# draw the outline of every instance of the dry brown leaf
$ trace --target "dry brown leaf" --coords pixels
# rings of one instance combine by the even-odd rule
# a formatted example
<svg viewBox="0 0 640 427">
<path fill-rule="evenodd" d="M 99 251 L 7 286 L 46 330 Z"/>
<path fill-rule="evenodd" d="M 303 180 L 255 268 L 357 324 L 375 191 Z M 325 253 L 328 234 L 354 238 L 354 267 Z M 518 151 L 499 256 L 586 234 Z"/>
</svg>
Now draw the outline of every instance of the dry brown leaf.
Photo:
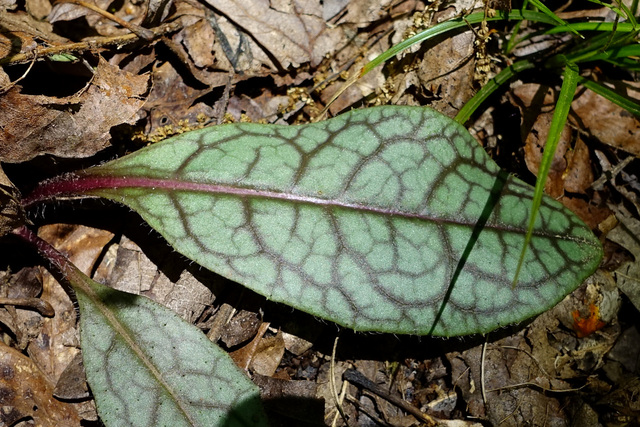
<svg viewBox="0 0 640 427">
<path fill-rule="evenodd" d="M 210 92 L 209 88 L 199 90 L 187 85 L 172 65 L 167 62 L 153 69 L 152 75 L 153 85 L 144 109 L 149 111 L 149 127 L 146 131 L 148 135 L 161 131 L 164 126 L 172 126 L 178 129 L 182 126 L 181 121 L 194 125 L 198 123 L 198 116 L 213 117 L 213 108 L 201 102 L 193 103 L 200 97 Z M 225 84 L 229 76 L 225 73 L 218 73 L 219 82 L 213 86 L 221 86 Z"/>
<path fill-rule="evenodd" d="M 524 387 L 523 384 L 531 383 L 537 377 L 544 374 L 531 356 L 530 349 L 522 335 L 518 334 L 495 342 L 487 346 L 484 364 L 482 358 L 482 346 L 474 347 L 460 354 L 452 353 L 447 355 L 453 368 L 452 378 L 459 378 L 456 384 L 462 391 L 462 396 L 468 404 L 471 417 L 486 417 L 494 425 L 518 427 L 528 423 L 535 425 L 555 425 L 564 419 L 561 405 L 554 397 L 548 396 L 537 387 Z M 482 397 L 482 386 L 487 398 L 485 407 Z M 481 378 L 481 368 L 486 373 L 483 382 Z"/>
<path fill-rule="evenodd" d="M 17 6 L 17 0 L 0 0 L 0 9 L 5 10 L 14 10 Z"/>
<path fill-rule="evenodd" d="M 14 31 L 13 33 L 7 34 L 0 33 L 0 58 L 8 57 L 20 53 L 24 53 L 35 49 L 38 45 L 33 36 L 27 33 L 20 31 Z M 0 79 L 0 90 L 4 91 L 4 89 L 11 83 L 9 78 L 3 70 L 2 73 L 7 77 Z"/>
<path fill-rule="evenodd" d="M 0 424 L 9 426 L 27 417 L 32 417 L 36 425 L 42 427 L 52 427 L 63 426 L 67 427 L 80 426 L 80 420 L 78 415 L 71 405 L 63 403 L 53 398 L 53 387 L 33 361 L 16 350 L 0 342 L 0 392 L 2 407 L 0 414 Z"/>
<path fill-rule="evenodd" d="M 32 309 L 26 309 L 9 305 L 5 305 L 0 308 L 0 321 L 12 332 L 15 337 L 15 347 L 20 350 L 24 350 L 30 342 L 38 336 L 42 327 L 43 319 L 40 313 Z M 42 292 L 42 277 L 38 267 L 25 267 L 14 274 L 10 275 L 8 280 L 3 276 L 0 282 L 0 296 L 11 299 L 26 298 L 34 298 L 39 296 Z"/>
<path fill-rule="evenodd" d="M 212 51 L 212 47 L 214 43 L 215 36 L 212 28 L 208 21 L 201 19 L 186 27 L 181 34 L 185 46 L 194 64 L 198 67 L 210 67 L 216 62 Z"/>
<path fill-rule="evenodd" d="M 472 32 L 466 32 L 442 41 L 425 52 L 416 75 L 422 90 L 437 98 L 430 106 L 450 117 L 454 116 L 474 94 L 473 79 L 475 61 L 473 61 L 474 47 L 473 41 L 475 36 Z"/>
<path fill-rule="evenodd" d="M 573 149 L 568 155 L 568 164 L 564 178 L 564 186 L 566 190 L 570 192 L 586 194 L 586 190 L 593 184 L 594 176 L 591 165 L 591 158 L 589 148 L 579 136 Z"/>
<path fill-rule="evenodd" d="M 236 95 L 229 100 L 226 112 L 230 114 L 238 121 L 242 120 L 243 115 L 253 121 L 257 121 L 266 118 L 270 118 L 274 117 L 286 107 L 287 107 L 292 99 L 288 96 L 277 94 L 268 89 L 263 90 L 259 95 L 251 97 L 245 96 L 238 94 L 236 88 Z M 254 80 L 258 80 L 259 78 L 246 80 L 248 85 Z"/>
<path fill-rule="evenodd" d="M 89 9 L 83 6 L 70 2 L 57 2 L 53 7 L 48 19 L 51 24 L 60 21 L 66 21 L 76 19 L 80 17 L 89 15 L 89 14 L 97 16 L 96 12 L 93 12 Z M 88 3 L 97 6 L 99 9 L 106 10 L 113 1 L 111 0 L 83 0 Z"/>
<path fill-rule="evenodd" d="M 263 337 L 258 344 L 252 358 L 251 365 L 251 369 L 252 371 L 264 376 L 273 376 L 282 359 L 285 349 L 284 341 L 282 336 L 282 332 L 279 330 L 275 336 L 267 337 Z"/>
<path fill-rule="evenodd" d="M 52 44 L 61 44 L 67 41 L 65 38 L 53 33 L 53 28 L 51 23 L 45 21 L 41 21 L 23 11 L 9 12 L 0 8 L 0 27 L 3 33 L 7 33 L 22 32 L 38 38 Z"/>
<path fill-rule="evenodd" d="M 260 326 L 258 331 L 256 335 L 249 343 L 242 347 L 230 353 L 230 356 L 233 360 L 235 364 L 243 370 L 248 371 L 251 365 L 251 362 L 258 346 L 264 335 L 268 329 L 270 323 L 263 322 Z"/>
<path fill-rule="evenodd" d="M 587 194 L 594 180 L 590 150 L 579 135 L 574 147 L 571 151 L 571 127 L 567 124 L 563 129 L 545 185 L 545 192 L 559 200 L 576 214 L 593 229 L 612 213 L 608 208 L 597 205 Z M 512 103 L 519 107 L 523 118 L 522 131 L 522 136 L 525 141 L 525 159 L 528 169 L 537 176 L 553 114 L 555 102 L 554 92 L 548 87 L 536 84 L 524 84 L 513 89 Z M 586 195 L 581 197 L 575 197 L 575 193 Z"/>
<path fill-rule="evenodd" d="M 382 19 L 388 13 L 388 9 L 392 2 L 391 0 L 336 0 L 332 1 L 324 1 L 322 4 L 323 8 L 321 13 L 326 22 L 342 12 L 337 22 L 339 24 L 351 23 L 356 24 L 360 27 L 366 26 L 372 22 Z"/>
<path fill-rule="evenodd" d="M 174 257 L 162 261 L 162 270 L 146 256 L 139 246 L 124 236 L 118 245 L 114 245 L 113 250 L 108 251 L 101 264 L 94 279 L 103 281 L 115 289 L 134 294 L 141 294 L 173 310 L 188 322 L 193 322 L 200 317 L 205 308 L 213 303 L 214 297 L 210 289 L 197 280 L 191 273 L 185 270 L 176 272 L 176 266 L 180 261 Z M 172 279 L 166 275 L 170 273 L 176 276 Z"/>
<path fill-rule="evenodd" d="M 115 36 L 129 33 L 128 29 L 122 27 L 115 22 L 94 11 L 81 5 L 68 2 L 56 2 L 48 16 L 48 22 L 53 23 L 64 21 L 69 21 L 84 17 L 87 23 L 93 31 L 102 36 Z M 146 5 L 150 2 L 125 1 L 117 3 L 118 10 L 110 9 L 116 4 L 111 0 L 83 0 L 87 3 L 92 4 L 99 9 L 111 12 L 116 16 L 129 22 L 134 24 L 139 23 L 144 19 L 145 12 L 150 12 Z"/>
<path fill-rule="evenodd" d="M 244 63 L 240 62 L 236 65 L 236 69 L 255 73 L 263 71 L 263 65 L 272 70 L 287 70 L 290 66 L 297 67 L 303 63 L 318 64 L 326 54 L 331 53 L 336 49 L 340 32 L 330 28 L 322 18 L 323 12 L 320 2 L 249 0 L 207 0 L 208 4 L 227 18 L 219 18 L 218 23 L 233 50 L 242 44 L 246 44 L 244 55 Z M 224 57 L 222 50 L 217 50 L 217 57 Z"/>
<path fill-rule="evenodd" d="M 37 19 L 37 20 L 44 21 L 47 16 L 51 11 L 52 7 L 51 2 L 47 0 L 26 0 L 25 5 L 26 9 L 30 15 Z"/>
<path fill-rule="evenodd" d="M 619 244 L 633 254 L 634 258 L 634 262 L 625 263 L 618 268 L 616 272 L 616 281 L 619 288 L 629 299 L 632 302 L 636 309 L 640 311 L 640 242 L 637 240 L 640 235 L 640 221 L 626 208 L 623 202 L 618 206 L 613 208 L 616 212 L 616 216 L 620 224 L 608 233 L 607 238 Z"/>
<path fill-rule="evenodd" d="M 120 70 L 101 58 L 92 81 L 84 93 L 65 98 L 58 98 L 21 94 L 16 86 L 0 98 L 0 111 L 4 111 L 0 118 L 0 160 L 7 162 L 23 162 L 42 154 L 50 154 L 62 157 L 88 157 L 107 147 L 110 139 L 109 131 L 114 126 L 133 121 L 137 112 L 145 102 L 142 96 L 147 90 L 148 76 L 137 76 Z"/>
<path fill-rule="evenodd" d="M 90 396 L 88 385 L 86 380 L 86 376 L 83 363 L 82 354 L 78 353 L 62 373 L 58 382 L 54 390 L 54 395 L 59 398 L 64 399 L 71 399 L 75 400 L 80 399 L 84 399 Z"/>
<path fill-rule="evenodd" d="M 589 90 L 585 90 L 573 100 L 571 107 L 577 117 L 578 125 L 603 143 L 630 153 L 640 157 L 640 119 L 612 102 Z M 638 102 L 640 98 L 640 84 L 635 82 L 616 82 L 615 87 L 624 94 L 633 98 Z"/>
<path fill-rule="evenodd" d="M 313 342 L 312 342 L 289 333 L 283 332 L 283 338 L 286 350 L 297 356 L 301 355 L 313 347 Z"/>
<path fill-rule="evenodd" d="M 20 194 L 5 174 L 0 166 L 0 236 L 3 236 L 24 223 L 25 219 L 23 210 L 20 205 L 19 200 Z"/>
<path fill-rule="evenodd" d="M 543 155 L 543 151 L 547 141 L 548 131 L 553 117 L 553 113 L 543 113 L 537 117 L 526 139 L 524 150 L 525 150 L 525 160 L 528 168 L 533 174 L 537 176 L 540 165 Z M 567 162 L 565 158 L 566 153 L 570 146 L 571 140 L 571 127 L 565 126 L 562 131 L 545 184 L 545 192 L 555 198 L 562 196 L 564 192 L 564 183 L 563 176 L 567 166 Z"/>
<path fill-rule="evenodd" d="M 577 128 L 588 133 L 603 143 L 626 151 L 640 157 L 640 120 L 627 111 L 590 90 L 583 90 L 578 93 L 571 106 L 572 110 L 569 119 Z M 529 124 L 533 122 L 540 111 L 552 113 L 555 100 L 552 92 L 548 87 L 535 84 L 524 84 L 513 89 L 513 93 L 517 98 L 512 101 L 520 108 L 524 119 L 523 126 L 523 131 L 530 129 Z M 623 94 L 635 99 L 640 99 L 640 84 L 633 82 L 616 82 L 615 87 Z"/>
</svg>

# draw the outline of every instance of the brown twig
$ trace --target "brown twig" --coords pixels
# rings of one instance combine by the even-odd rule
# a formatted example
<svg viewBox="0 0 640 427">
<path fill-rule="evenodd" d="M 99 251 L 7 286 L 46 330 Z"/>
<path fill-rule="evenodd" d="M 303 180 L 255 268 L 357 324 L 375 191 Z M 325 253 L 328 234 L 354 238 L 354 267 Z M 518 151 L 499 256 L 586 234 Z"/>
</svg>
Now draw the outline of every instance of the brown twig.
<svg viewBox="0 0 640 427">
<path fill-rule="evenodd" d="M 47 301 L 37 298 L 8 298 L 0 297 L 0 305 L 9 305 L 32 309 L 38 312 L 45 317 L 53 317 L 55 314 L 54 308 Z"/>
<path fill-rule="evenodd" d="M 371 392 L 393 404 L 405 411 L 411 414 L 420 421 L 425 423 L 429 426 L 435 426 L 438 424 L 435 418 L 421 412 L 418 408 L 395 396 L 391 395 L 381 387 L 370 380 L 361 373 L 355 369 L 350 369 L 344 372 L 343 377 L 346 380 Z"/>
<path fill-rule="evenodd" d="M 127 29 L 141 38 L 150 42 L 155 36 L 153 31 L 135 24 L 126 21 L 100 8 L 93 4 L 80 0 L 64 0 L 66 1 L 56 2 L 56 4 L 63 4 L 68 3 L 75 4 L 95 12 Z"/>
<path fill-rule="evenodd" d="M 14 55 L 0 59 L 0 65 L 23 63 L 40 57 L 58 54 L 101 49 L 114 45 L 120 47 L 127 45 L 140 40 L 139 36 L 135 34 L 128 34 L 120 36 L 104 37 L 94 38 L 80 42 L 48 47 L 39 47 L 27 52 Z M 165 24 L 149 30 L 154 33 L 154 38 L 178 30 L 183 26 L 180 20 Z"/>
</svg>

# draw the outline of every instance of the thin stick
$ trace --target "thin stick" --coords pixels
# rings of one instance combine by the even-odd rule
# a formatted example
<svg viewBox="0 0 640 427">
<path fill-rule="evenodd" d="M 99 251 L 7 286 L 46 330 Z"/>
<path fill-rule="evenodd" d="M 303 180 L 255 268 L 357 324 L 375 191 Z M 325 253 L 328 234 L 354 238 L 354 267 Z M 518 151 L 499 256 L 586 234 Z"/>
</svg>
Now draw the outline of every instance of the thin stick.
<svg viewBox="0 0 640 427">
<path fill-rule="evenodd" d="M 427 424 L 429 426 L 435 426 L 438 424 L 435 418 L 423 413 L 419 409 L 405 401 L 393 395 L 391 395 L 384 389 L 370 380 L 361 373 L 355 369 L 349 369 L 343 374 L 343 378 L 350 382 L 367 390 L 395 405 L 414 416 L 420 421 Z"/>
<path fill-rule="evenodd" d="M 46 301 L 39 298 L 6 298 L 0 297 L 0 305 L 4 305 L 19 306 L 19 307 L 32 309 L 38 312 L 45 317 L 52 317 L 55 315 L 55 311 L 51 304 Z"/>
<path fill-rule="evenodd" d="M 130 23 L 100 8 L 93 4 L 80 0 L 68 0 L 58 3 L 62 4 L 67 3 L 75 4 L 95 12 L 127 29 L 141 38 L 145 40 L 150 41 L 154 39 L 155 33 L 148 29 L 135 24 Z"/>
<path fill-rule="evenodd" d="M 338 341 L 340 337 L 336 336 L 334 343 L 330 364 L 330 382 L 332 394 L 336 403 L 336 408 L 347 426 L 349 425 L 346 415 L 342 406 L 342 399 L 339 398 L 338 395 L 335 378 L 335 359 Z"/>
<path fill-rule="evenodd" d="M 487 340 L 486 338 L 482 348 L 481 359 L 481 392 L 483 400 L 486 409 L 487 402 L 485 390 L 485 360 L 486 354 Z"/>
<path fill-rule="evenodd" d="M 110 46 L 116 46 L 120 47 L 140 40 L 139 36 L 135 34 L 127 34 L 120 36 L 94 38 L 80 42 L 48 47 L 38 47 L 28 52 L 16 54 L 0 60 L 0 65 L 23 63 L 40 57 L 66 53 L 103 49 Z M 168 33 L 178 30 L 182 27 L 182 21 L 176 21 L 162 25 L 150 30 L 156 37 Z"/>
</svg>

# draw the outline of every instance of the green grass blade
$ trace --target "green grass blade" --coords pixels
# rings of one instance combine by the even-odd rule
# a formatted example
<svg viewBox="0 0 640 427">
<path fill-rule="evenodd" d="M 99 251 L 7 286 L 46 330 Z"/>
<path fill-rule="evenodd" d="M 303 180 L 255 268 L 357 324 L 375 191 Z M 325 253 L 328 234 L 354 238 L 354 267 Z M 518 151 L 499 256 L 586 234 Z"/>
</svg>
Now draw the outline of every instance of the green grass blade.
<svg viewBox="0 0 640 427">
<path fill-rule="evenodd" d="M 536 65 L 532 62 L 527 60 L 521 60 L 504 69 L 493 78 L 474 95 L 459 111 L 454 120 L 460 124 L 464 124 L 484 101 L 501 86 L 506 82 L 519 73 L 525 70 L 533 68 Z"/>
<path fill-rule="evenodd" d="M 491 17 L 485 16 L 484 12 L 473 13 L 463 18 L 452 19 L 436 25 L 417 34 L 395 45 L 375 58 L 364 66 L 361 72 L 361 76 L 365 75 L 374 68 L 388 60 L 404 50 L 416 44 L 445 33 L 464 28 L 468 28 L 469 25 L 479 24 L 485 20 L 489 21 L 510 20 L 530 20 L 536 22 L 551 24 L 556 24 L 555 20 L 540 12 L 512 10 L 514 11 L 496 11 L 496 15 Z"/>
<path fill-rule="evenodd" d="M 605 33 L 600 34 L 587 40 L 578 47 L 562 54 L 567 62 L 578 63 L 600 60 L 619 61 L 624 58 L 628 58 L 633 57 L 635 62 L 640 46 L 635 39 L 638 33 L 635 31 L 630 33 L 618 32 L 611 37 L 611 34 Z"/>
<path fill-rule="evenodd" d="M 556 26 L 543 32 L 545 34 L 554 34 L 566 32 L 574 32 L 578 31 L 582 32 L 589 31 L 595 31 L 609 33 L 615 30 L 617 32 L 628 33 L 636 31 L 636 25 L 629 22 L 616 23 L 612 22 L 578 22 Z"/>
<path fill-rule="evenodd" d="M 530 243 L 541 203 L 544 193 L 544 188 L 545 184 L 563 128 L 566 122 L 579 79 L 578 68 L 575 64 L 568 63 L 563 74 L 563 82 L 552 120 L 539 169 L 534 192 L 533 200 L 531 204 L 528 227 L 513 281 L 513 287 L 517 284 Z"/>
<path fill-rule="evenodd" d="M 585 87 L 600 95 L 628 111 L 637 117 L 640 117 L 640 104 L 636 101 L 621 95 L 612 89 L 600 83 L 583 77 L 579 77 L 579 83 Z"/>
<path fill-rule="evenodd" d="M 539 0 L 529 0 L 529 2 L 541 11 L 551 19 L 558 25 L 562 26 L 566 26 L 566 22 L 561 19 Z M 582 38 L 578 31 L 573 28 L 569 29 L 576 35 Z"/>
</svg>

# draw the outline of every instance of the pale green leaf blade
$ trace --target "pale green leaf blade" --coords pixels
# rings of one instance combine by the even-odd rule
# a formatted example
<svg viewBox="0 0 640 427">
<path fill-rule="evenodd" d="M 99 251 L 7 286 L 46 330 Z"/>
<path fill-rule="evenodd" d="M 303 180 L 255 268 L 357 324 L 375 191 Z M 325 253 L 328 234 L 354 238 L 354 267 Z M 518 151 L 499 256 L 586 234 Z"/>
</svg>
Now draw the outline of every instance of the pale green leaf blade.
<svg viewBox="0 0 640 427">
<path fill-rule="evenodd" d="M 552 199 L 544 197 L 517 288 L 511 286 L 526 231 L 532 188 L 518 180 L 506 177 L 462 126 L 430 109 L 410 107 L 381 107 L 354 111 L 324 122 L 295 126 L 232 124 L 187 133 L 83 173 L 68 186 L 58 182 L 56 191 L 100 195 L 123 203 L 135 210 L 178 251 L 202 265 L 275 300 L 354 329 L 417 334 L 458 335 L 484 332 L 528 318 L 554 305 L 595 270 L 601 257 L 601 245 L 588 228 L 572 213 Z"/>
<path fill-rule="evenodd" d="M 230 427 L 235 426 L 267 426 L 266 418 L 262 410 L 257 387 L 235 365 L 228 354 L 211 342 L 199 329 L 183 320 L 174 312 L 144 297 L 115 290 L 84 277 L 84 284 L 73 283 L 80 309 L 80 334 L 85 370 L 101 419 L 107 427 L 120 426 L 172 426 Z"/>
<path fill-rule="evenodd" d="M 144 297 L 115 290 L 91 280 L 58 251 L 24 226 L 12 232 L 34 246 L 64 278 L 66 283 L 72 287 L 80 309 L 80 336 L 86 376 L 94 397 L 101 420 L 107 427 L 162 426 L 200 426 L 204 427 L 267 426 L 266 419 L 260 402 L 258 388 L 235 365 L 228 354 L 212 343 L 199 329 L 185 321 L 174 312 Z"/>
</svg>

